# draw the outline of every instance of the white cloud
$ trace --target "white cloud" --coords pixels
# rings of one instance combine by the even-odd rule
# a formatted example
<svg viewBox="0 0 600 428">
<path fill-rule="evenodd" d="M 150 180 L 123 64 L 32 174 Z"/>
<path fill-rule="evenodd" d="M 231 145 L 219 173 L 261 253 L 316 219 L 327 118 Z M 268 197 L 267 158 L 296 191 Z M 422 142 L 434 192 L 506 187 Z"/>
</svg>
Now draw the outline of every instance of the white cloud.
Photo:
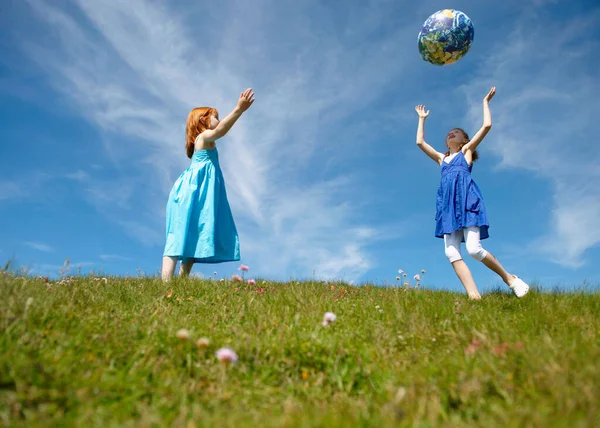
<svg viewBox="0 0 600 428">
<path fill-rule="evenodd" d="M 149 247 L 159 245 L 164 245 L 165 233 L 161 233 L 157 228 L 150 227 L 137 221 L 129 220 L 115 220 L 123 229 L 126 234 L 137 240 L 144 245 Z"/>
<path fill-rule="evenodd" d="M 24 174 L 20 177 L 10 180 L 4 180 L 0 181 L 0 201 L 7 201 L 24 200 L 34 196 L 38 198 L 38 201 L 46 201 L 52 196 L 47 191 L 45 186 L 53 177 L 49 174 L 37 171 L 30 173 Z"/>
<path fill-rule="evenodd" d="M 24 242 L 24 246 L 25 245 L 34 249 L 38 251 L 45 252 L 54 252 L 54 248 L 51 246 L 47 244 L 40 242 Z"/>
<path fill-rule="evenodd" d="M 496 85 L 498 93 L 492 102 L 494 128 L 484 144 L 500 157 L 500 169 L 520 168 L 531 171 L 551 182 L 553 190 L 553 206 L 547 234 L 534 242 L 530 249 L 563 266 L 577 268 L 585 264 L 585 251 L 600 244 L 600 190 L 598 186 L 600 155 L 594 142 L 600 131 L 598 119 L 600 115 L 600 83 L 596 76 L 596 71 L 589 68 L 588 59 L 594 56 L 600 46 L 597 38 L 589 38 L 589 32 L 594 31 L 600 15 L 597 11 L 583 18 L 553 22 L 534 17 L 523 18 L 514 32 L 507 37 L 511 44 L 489 51 L 494 52 L 478 72 L 479 81 L 476 85 L 462 88 L 471 102 L 470 116 L 475 128 L 481 122 L 481 99 L 491 85 Z"/>
<path fill-rule="evenodd" d="M 133 260 L 129 257 L 126 257 L 118 255 L 108 254 L 104 254 L 99 256 L 101 260 L 109 262 L 114 261 L 129 261 Z"/>
<path fill-rule="evenodd" d="M 88 181 L 90 177 L 89 174 L 84 171 L 80 170 L 74 171 L 76 172 L 66 174 L 65 177 L 71 180 L 82 182 Z"/>
<path fill-rule="evenodd" d="M 549 4 L 555 4 L 559 1 L 557 0 L 531 0 L 531 2 L 534 6 L 539 7 L 546 6 Z"/>
<path fill-rule="evenodd" d="M 65 275 L 73 275 L 77 274 L 80 269 L 94 267 L 96 263 L 88 261 L 81 262 L 70 262 L 68 265 L 64 264 L 55 264 L 49 263 L 33 264 L 26 269 L 32 273 L 54 275 L 62 274 Z"/>
<path fill-rule="evenodd" d="M 162 246 L 166 195 L 175 178 L 188 163 L 183 150 L 183 127 L 188 110 L 200 103 L 219 107 L 223 116 L 234 106 L 238 92 L 251 85 L 257 92 L 257 102 L 220 145 L 221 160 L 226 178 L 229 198 L 242 236 L 243 256 L 254 259 L 264 274 L 276 275 L 296 271 L 303 275 L 315 270 L 317 275 L 331 277 L 346 273 L 351 281 L 373 265 L 365 247 L 379 233 L 363 225 L 356 209 L 346 201 L 339 179 L 320 181 L 314 165 L 324 163 L 319 155 L 325 142 L 340 162 L 355 148 L 363 147 L 367 140 L 332 139 L 322 128 L 363 113 L 368 104 L 382 94 L 391 80 L 401 79 L 403 51 L 414 48 L 414 28 L 381 28 L 382 9 L 369 2 L 343 10 L 344 17 L 316 1 L 285 4 L 270 1 L 242 2 L 216 6 L 212 17 L 200 3 L 187 6 L 185 16 L 163 2 L 77 0 L 83 19 L 44 0 L 27 0 L 38 19 L 52 28 L 53 36 L 46 45 L 25 43 L 25 50 L 51 75 L 51 81 L 76 111 L 104 130 L 107 152 L 125 172 L 112 182 L 97 183 L 87 191 L 91 201 L 105 213 L 114 205 L 125 212 L 133 208 L 131 199 L 144 193 L 143 206 L 136 205 L 135 210 L 153 214 L 156 220 L 123 220 L 126 216 L 115 219 L 127 233 L 149 245 Z M 318 21 L 321 28 L 334 28 L 334 20 L 348 20 L 334 31 L 344 31 L 344 37 L 321 37 L 313 22 Z M 360 193 L 360 181 L 346 177 L 341 181 Z"/>
<path fill-rule="evenodd" d="M 136 188 L 133 184 L 124 180 L 120 183 L 116 181 L 108 180 L 97 180 L 85 187 L 85 196 L 87 200 L 99 210 L 108 213 L 113 212 L 117 209 L 129 209 L 131 205 L 131 198 L 135 192 Z"/>
<path fill-rule="evenodd" d="M 16 182 L 6 181 L 0 181 L 0 200 L 7 200 L 17 198 L 22 194 L 20 186 Z"/>
</svg>

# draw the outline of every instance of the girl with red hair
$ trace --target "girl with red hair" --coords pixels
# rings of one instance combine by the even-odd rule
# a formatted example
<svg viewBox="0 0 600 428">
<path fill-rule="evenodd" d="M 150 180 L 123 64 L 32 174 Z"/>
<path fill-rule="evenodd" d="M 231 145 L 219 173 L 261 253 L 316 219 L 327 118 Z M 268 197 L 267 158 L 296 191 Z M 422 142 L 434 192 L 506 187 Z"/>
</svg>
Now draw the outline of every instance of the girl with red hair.
<svg viewBox="0 0 600 428">
<path fill-rule="evenodd" d="M 166 210 L 166 243 L 163 255 L 162 272 L 162 281 L 169 281 L 173 277 L 177 262 L 181 261 L 180 276 L 188 276 L 194 263 L 217 263 L 240 260 L 239 239 L 227 197 L 224 178 L 220 166 L 215 141 L 226 135 L 239 118 L 254 103 L 254 93 L 250 88 L 240 94 L 237 105 L 229 115 L 219 122 L 219 112 L 215 108 L 207 107 L 194 108 L 188 115 L 186 127 L 186 152 L 192 163 L 176 180 L 169 195 Z"/>
</svg>

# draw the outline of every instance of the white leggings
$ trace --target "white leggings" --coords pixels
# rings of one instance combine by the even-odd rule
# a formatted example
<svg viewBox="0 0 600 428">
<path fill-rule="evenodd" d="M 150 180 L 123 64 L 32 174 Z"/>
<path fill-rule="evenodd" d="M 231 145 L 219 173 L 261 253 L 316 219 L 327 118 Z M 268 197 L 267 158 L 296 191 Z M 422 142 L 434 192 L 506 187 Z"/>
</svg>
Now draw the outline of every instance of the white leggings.
<svg viewBox="0 0 600 428">
<path fill-rule="evenodd" d="M 466 248 L 470 256 L 479 261 L 481 261 L 487 256 L 487 251 L 482 246 L 480 240 L 480 227 L 472 226 L 459 231 L 456 231 L 451 234 L 444 234 L 445 252 L 446 256 L 451 263 L 462 259 L 460 248 L 463 235 L 464 233 Z"/>
</svg>

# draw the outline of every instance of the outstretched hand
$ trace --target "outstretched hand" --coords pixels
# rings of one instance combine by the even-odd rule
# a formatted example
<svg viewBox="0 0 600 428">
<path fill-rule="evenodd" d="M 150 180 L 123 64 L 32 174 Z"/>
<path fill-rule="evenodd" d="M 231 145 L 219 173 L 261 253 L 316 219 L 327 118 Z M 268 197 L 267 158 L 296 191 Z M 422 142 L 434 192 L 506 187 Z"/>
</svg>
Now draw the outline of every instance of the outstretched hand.
<svg viewBox="0 0 600 428">
<path fill-rule="evenodd" d="M 496 92 L 496 88 L 494 87 L 492 87 L 489 92 L 484 98 L 484 102 L 489 102 L 494 96 Z"/>
<path fill-rule="evenodd" d="M 237 106 L 243 112 L 245 112 L 253 103 L 255 99 L 254 98 L 254 93 L 251 88 L 248 88 L 242 93 L 240 95 Z"/>
<path fill-rule="evenodd" d="M 415 111 L 416 111 L 420 118 L 424 118 L 428 117 L 429 113 L 430 113 L 429 110 L 425 111 L 425 106 L 423 105 L 419 105 L 415 107 Z"/>
</svg>

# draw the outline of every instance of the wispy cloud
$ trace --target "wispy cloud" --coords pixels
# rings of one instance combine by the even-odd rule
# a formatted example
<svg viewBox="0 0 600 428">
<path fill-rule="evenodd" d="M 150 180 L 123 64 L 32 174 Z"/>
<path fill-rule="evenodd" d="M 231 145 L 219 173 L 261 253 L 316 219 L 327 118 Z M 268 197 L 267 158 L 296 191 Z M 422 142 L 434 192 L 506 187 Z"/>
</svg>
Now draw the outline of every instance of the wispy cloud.
<svg viewBox="0 0 600 428">
<path fill-rule="evenodd" d="M 551 182 L 553 190 L 553 202 L 547 234 L 534 241 L 530 250 L 547 257 L 560 265 L 576 268 L 585 264 L 585 251 L 600 244 L 600 228 L 597 221 L 600 216 L 600 188 L 596 184 L 600 176 L 598 167 L 600 155 L 595 146 L 584 139 L 600 132 L 599 124 L 600 106 L 597 101 L 600 94 L 600 85 L 595 70 L 590 70 L 587 60 L 595 55 L 599 47 L 598 39 L 587 37 L 594 30 L 600 17 L 600 10 L 586 16 L 565 21 L 550 22 L 542 16 L 531 14 L 522 17 L 513 33 L 505 38 L 513 43 L 506 45 L 502 44 L 489 50 L 493 53 L 478 72 L 479 84 L 462 89 L 471 101 L 471 118 L 475 127 L 481 120 L 481 97 L 490 85 L 498 86 L 498 95 L 493 101 L 494 135 L 485 142 L 501 160 L 500 169 L 520 168 L 531 171 Z"/>
<path fill-rule="evenodd" d="M 550 4 L 555 4 L 559 1 L 557 0 L 531 0 L 531 2 L 534 6 L 539 7 L 546 6 Z"/>
<path fill-rule="evenodd" d="M 47 244 L 40 242 L 24 242 L 24 246 L 25 245 L 34 249 L 38 251 L 52 253 L 50 252 L 54 252 L 54 248 L 51 246 Z"/>
<path fill-rule="evenodd" d="M 133 184 L 125 181 L 120 183 L 109 179 L 95 181 L 87 186 L 84 191 L 86 200 L 100 210 L 104 212 L 114 212 L 119 209 L 124 209 L 126 210 L 131 208 L 130 201 L 136 189 Z"/>
<path fill-rule="evenodd" d="M 155 220 L 131 221 L 132 215 L 120 214 L 116 220 L 127 233 L 150 245 L 161 245 L 165 199 L 172 182 L 188 162 L 183 153 L 183 127 L 188 110 L 200 104 L 210 104 L 227 113 L 241 90 L 252 85 L 257 93 L 257 102 L 219 147 L 231 204 L 242 236 L 244 252 L 266 274 L 276 275 L 293 272 L 329 277 L 345 274 L 352 280 L 374 264 L 365 247 L 377 233 L 362 225 L 360 216 L 339 185 L 340 177 L 325 178 L 317 171 L 324 166 L 323 145 L 339 161 L 365 145 L 368 139 L 347 139 L 323 130 L 345 119 L 354 124 L 353 115 L 370 116 L 362 110 L 383 94 L 391 80 L 402 79 L 404 51 L 414 49 L 413 28 L 380 25 L 386 10 L 371 1 L 345 10 L 342 17 L 338 8 L 315 1 L 282 4 L 274 1 L 230 2 L 208 10 L 199 3 L 186 6 L 186 15 L 177 13 L 165 2 L 101 2 L 89 0 L 76 0 L 77 9 L 60 8 L 47 0 L 27 0 L 39 21 L 46 23 L 58 38 L 44 45 L 23 43 L 33 60 L 50 73 L 51 81 L 83 116 L 106 132 L 106 148 L 115 164 L 123 166 L 119 181 L 98 183 L 88 193 L 93 204 L 103 207 L 118 206 L 124 213 L 133 210 L 131 200 L 142 192 L 147 195 L 135 209 L 152 213 Z M 319 32 L 335 21 L 345 37 L 320 37 Z M 361 180 L 350 176 L 340 178 L 357 193 L 361 191 Z M 312 23 L 320 22 L 319 30 Z"/>
<path fill-rule="evenodd" d="M 19 177 L 8 180 L 0 180 L 0 201 L 24 200 L 36 196 L 42 201 L 46 200 L 47 194 L 40 191 L 46 183 L 52 179 L 52 175 L 42 172 L 26 173 Z"/>
<path fill-rule="evenodd" d="M 160 229 L 154 227 L 150 227 L 144 224 L 134 220 L 116 220 L 116 223 L 123 227 L 124 232 L 132 238 L 137 240 L 144 245 L 149 246 L 164 245 L 165 233 L 161 233 Z"/>
<path fill-rule="evenodd" d="M 79 269 L 91 268 L 97 265 L 97 263 L 88 261 L 84 261 L 82 262 L 71 262 L 68 266 L 64 264 L 41 263 L 39 264 L 35 263 L 27 267 L 27 270 L 32 273 L 36 274 L 53 275 L 57 275 L 61 273 L 66 275 L 69 274 L 74 274 L 78 273 Z"/>
<path fill-rule="evenodd" d="M 5 200 L 17 198 L 21 195 L 21 190 L 19 186 L 16 182 L 6 181 L 0 181 L 0 201 Z"/>
<path fill-rule="evenodd" d="M 129 261 L 133 260 L 129 257 L 126 257 L 118 255 L 108 254 L 104 254 L 99 256 L 100 259 L 104 261 L 110 262 L 111 261 Z"/>
<path fill-rule="evenodd" d="M 82 182 L 89 180 L 90 177 L 89 174 L 84 171 L 80 170 L 78 170 L 72 173 L 65 174 L 65 177 L 71 180 Z"/>
</svg>

